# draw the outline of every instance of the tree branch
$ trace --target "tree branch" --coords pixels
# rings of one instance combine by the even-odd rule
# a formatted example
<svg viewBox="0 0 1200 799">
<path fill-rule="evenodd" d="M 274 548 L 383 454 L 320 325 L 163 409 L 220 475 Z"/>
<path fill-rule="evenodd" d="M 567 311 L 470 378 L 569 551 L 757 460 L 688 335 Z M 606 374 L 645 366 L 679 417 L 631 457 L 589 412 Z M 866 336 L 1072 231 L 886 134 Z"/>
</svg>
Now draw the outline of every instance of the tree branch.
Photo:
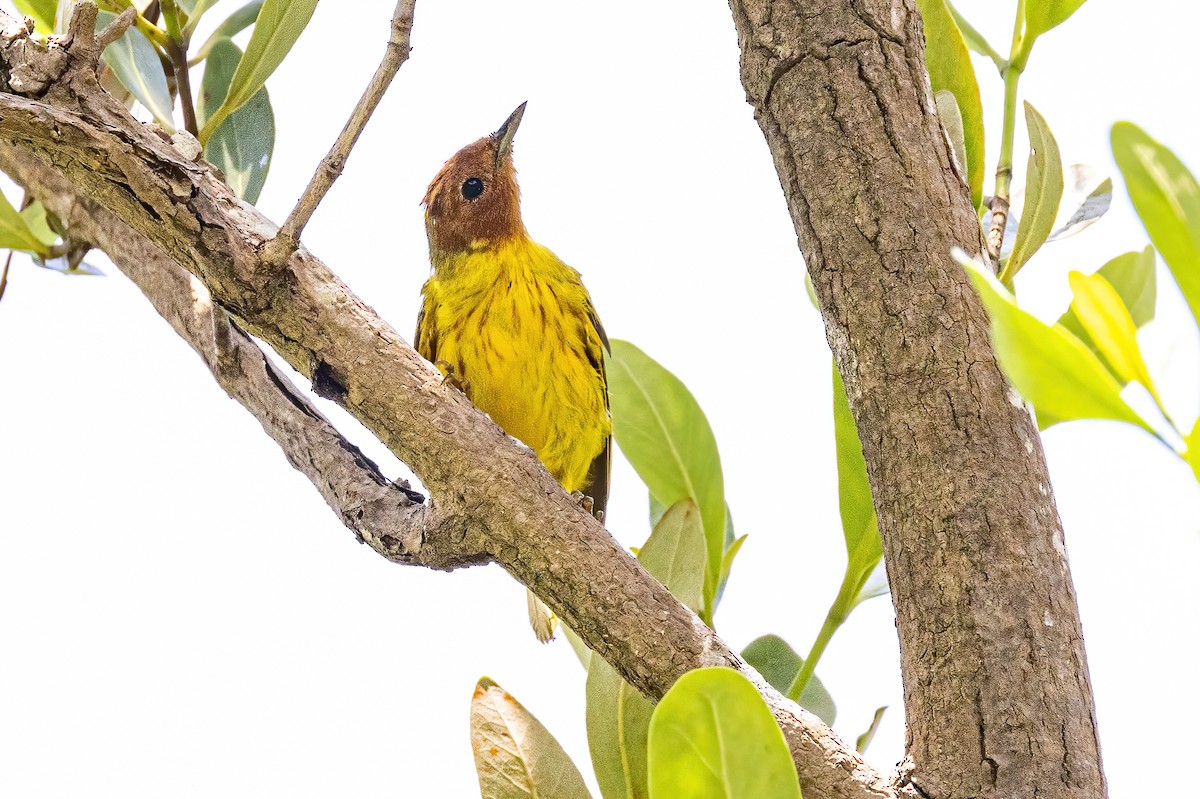
<svg viewBox="0 0 1200 799">
<path fill-rule="evenodd" d="M 1106 792 L 1078 613 L 1059 522 L 1037 431 L 1025 407 L 1006 385 L 989 343 L 987 316 L 962 270 L 948 256 L 953 244 L 977 255 L 982 248 L 980 227 L 934 111 L 924 60 L 923 33 L 914 0 L 731 0 L 742 56 L 742 80 L 776 164 L 864 449 L 897 617 L 905 692 L 909 761 L 904 782 L 928 797 L 1104 797 Z"/>
<path fill-rule="evenodd" d="M 393 330 L 303 248 L 275 266 L 264 262 L 262 250 L 277 232 L 273 224 L 242 202 L 203 164 L 187 160 L 150 126 L 140 125 L 100 89 L 95 78 L 95 49 L 86 15 L 95 6 L 80 4 L 74 43 L 49 50 L 10 24 L 0 35 L 0 166 L 129 273 L 173 324 L 201 353 L 219 381 L 258 417 L 346 522 L 361 512 L 380 514 L 355 527 L 369 543 L 394 547 L 395 559 L 444 568 L 492 559 L 526 584 L 632 684 L 652 698 L 661 697 L 680 675 L 696 667 L 726 664 L 753 679 L 783 728 L 808 795 L 862 799 L 895 796 L 888 783 L 818 720 L 774 691 L 702 622 L 641 568 L 595 519 L 560 489 L 529 449 L 510 438 L 439 377 Z M 185 299 L 181 273 L 168 262 L 192 272 L 243 328 L 266 341 L 323 393 L 342 405 L 413 469 L 433 495 L 427 508 L 412 507 L 386 486 L 371 487 L 376 473 L 270 369 L 252 343 L 203 310 L 204 297 Z"/>
</svg>

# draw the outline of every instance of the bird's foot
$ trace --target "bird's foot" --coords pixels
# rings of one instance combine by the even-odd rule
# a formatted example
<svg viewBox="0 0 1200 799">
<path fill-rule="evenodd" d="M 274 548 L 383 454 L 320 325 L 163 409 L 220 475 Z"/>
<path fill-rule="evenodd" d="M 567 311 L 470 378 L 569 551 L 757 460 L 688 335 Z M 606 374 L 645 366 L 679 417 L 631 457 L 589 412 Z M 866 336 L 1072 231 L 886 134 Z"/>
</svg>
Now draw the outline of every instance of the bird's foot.
<svg viewBox="0 0 1200 799">
<path fill-rule="evenodd" d="M 443 376 L 443 382 L 455 388 L 464 394 L 468 394 L 467 387 L 467 383 L 464 376 L 458 374 L 453 364 L 443 360 L 439 360 L 434 363 L 441 372 Z"/>
<path fill-rule="evenodd" d="M 571 496 L 582 509 L 590 513 L 594 516 L 596 515 L 596 501 L 581 491 L 572 491 Z M 601 515 L 604 515 L 604 511 L 600 511 Z M 600 522 L 605 521 L 601 517 Z"/>
</svg>

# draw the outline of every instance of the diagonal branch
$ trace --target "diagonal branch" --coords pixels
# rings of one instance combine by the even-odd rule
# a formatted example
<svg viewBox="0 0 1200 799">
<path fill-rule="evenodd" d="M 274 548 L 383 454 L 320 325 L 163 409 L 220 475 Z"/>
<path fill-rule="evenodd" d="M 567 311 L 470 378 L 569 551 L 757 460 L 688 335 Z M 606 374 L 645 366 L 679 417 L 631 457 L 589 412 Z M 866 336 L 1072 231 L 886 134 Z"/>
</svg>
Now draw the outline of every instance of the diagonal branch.
<svg viewBox="0 0 1200 799">
<path fill-rule="evenodd" d="M 101 244 L 119 269 L 141 290 L 156 310 L 198 354 L 220 387 L 259 420 L 265 432 L 279 444 L 290 463 L 310 480 L 345 526 L 389 561 L 447 569 L 484 560 L 479 556 L 442 543 L 450 540 L 450 532 L 437 529 L 444 520 L 404 481 L 397 484 L 386 479 L 375 464 L 346 439 L 287 377 L 268 360 L 260 348 L 214 304 L 206 287 L 105 208 L 79 195 L 62 177 L 34 161 L 10 159 L 11 150 L 0 151 L 0 164 L 9 175 L 31 189 L 51 212 L 67 223 L 73 237 Z"/>
<path fill-rule="evenodd" d="M 343 487 L 325 495 L 345 522 L 372 502 L 360 502 L 358 495 L 374 496 L 372 472 L 323 420 L 314 417 L 243 338 L 219 320 L 211 335 L 191 326 L 198 302 L 184 298 L 179 267 L 195 275 L 238 326 L 266 341 L 325 395 L 342 405 L 413 469 L 433 495 L 427 508 L 410 506 L 383 485 L 384 505 L 393 504 L 386 528 L 357 526 L 367 542 L 395 547 L 396 559 L 444 568 L 492 559 L 529 586 L 628 681 L 650 697 L 661 697 L 680 675 L 695 667 L 726 664 L 754 680 L 783 728 L 808 795 L 864 799 L 896 795 L 885 780 L 815 718 L 773 690 L 720 639 L 638 564 L 589 513 L 563 492 L 528 449 L 509 437 L 448 385 L 395 332 L 303 247 L 278 264 L 264 263 L 263 250 L 276 235 L 275 225 L 237 199 L 206 165 L 187 160 L 151 127 L 139 124 L 100 89 L 95 78 L 95 47 L 89 39 L 96 8 L 87 2 L 77 8 L 72 45 L 48 50 L 12 26 L 0 33 L 0 166 L 130 274 L 211 364 L 217 378 L 255 414 L 304 473 L 338 480 Z M 272 415 L 289 404 L 301 410 L 276 422 Z M 152 273 L 143 276 L 134 265 L 141 261 Z M 76 45 L 89 57 L 72 57 Z"/>
</svg>

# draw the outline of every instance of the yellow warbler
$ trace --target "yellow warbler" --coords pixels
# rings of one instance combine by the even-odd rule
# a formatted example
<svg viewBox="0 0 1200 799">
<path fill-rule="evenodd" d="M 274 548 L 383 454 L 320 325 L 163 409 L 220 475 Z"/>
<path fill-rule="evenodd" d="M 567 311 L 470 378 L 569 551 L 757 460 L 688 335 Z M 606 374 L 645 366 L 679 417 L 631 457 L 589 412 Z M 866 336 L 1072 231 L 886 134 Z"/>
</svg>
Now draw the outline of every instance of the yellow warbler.
<svg viewBox="0 0 1200 799">
<path fill-rule="evenodd" d="M 416 349 L 508 433 L 532 448 L 554 478 L 569 492 L 586 492 L 601 519 L 607 501 L 611 429 L 604 362 L 608 341 L 579 273 L 530 237 L 522 221 L 512 153 L 513 138 L 526 106 L 522 103 L 496 132 L 462 148 L 434 177 L 423 200 L 433 274 L 422 288 L 423 301 L 416 332 Z M 529 591 L 530 622 L 542 642 L 553 636 L 554 617 L 544 605 Z"/>
</svg>

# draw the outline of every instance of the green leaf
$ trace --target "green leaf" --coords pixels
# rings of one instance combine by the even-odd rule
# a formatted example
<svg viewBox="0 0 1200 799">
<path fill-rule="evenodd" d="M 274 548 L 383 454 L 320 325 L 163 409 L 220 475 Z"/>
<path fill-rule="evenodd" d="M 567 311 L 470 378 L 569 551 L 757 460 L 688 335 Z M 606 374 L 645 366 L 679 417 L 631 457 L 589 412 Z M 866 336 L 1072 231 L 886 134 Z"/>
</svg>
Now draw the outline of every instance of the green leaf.
<svg viewBox="0 0 1200 799">
<path fill-rule="evenodd" d="M 593 654 L 591 650 L 576 633 L 565 624 L 561 624 L 561 628 L 568 642 L 585 671 L 589 668 Z"/>
<path fill-rule="evenodd" d="M 1200 190 L 1194 177 L 1172 152 L 1132 123 L 1119 121 L 1113 126 L 1111 136 L 1114 156 L 1124 178 L 1131 200 L 1153 243 L 1171 271 L 1196 321 L 1200 326 Z"/>
<path fill-rule="evenodd" d="M 702 592 L 706 561 L 705 543 L 701 516 L 694 500 L 687 498 L 678 502 L 666 511 L 639 552 L 638 559 L 647 570 L 661 582 L 682 602 L 698 613 L 702 607 L 703 599 Z"/>
<path fill-rule="evenodd" d="M 947 0 L 946 7 L 961 33 L 966 44 L 970 50 L 990 58 L 996 65 L 998 69 L 1003 69 L 1006 64 L 1005 59 L 987 42 L 986 38 L 963 17 L 951 3 Z"/>
<path fill-rule="evenodd" d="M 837 467 L 839 508 L 848 557 L 847 571 L 862 571 L 864 581 L 882 556 L 882 545 L 878 532 L 876 515 L 861 444 L 840 373 L 833 362 L 832 374 L 833 384 L 833 409 Z"/>
<path fill-rule="evenodd" d="M 806 293 L 811 304 L 814 309 L 820 312 L 820 304 L 815 292 L 815 288 L 812 282 L 811 275 L 806 267 L 804 270 L 804 280 Z"/>
<path fill-rule="evenodd" d="M 1073 164 L 1067 169 L 1070 179 L 1067 183 L 1060 207 L 1070 207 L 1067 203 L 1076 203 L 1076 209 L 1066 221 L 1049 234 L 1047 242 L 1057 241 L 1077 234 L 1095 222 L 1107 212 L 1111 205 L 1113 187 L 1111 178 L 1105 178 L 1098 183 L 1094 183 L 1094 171 L 1085 165 Z"/>
<path fill-rule="evenodd" d="M 889 594 L 890 589 L 885 566 L 881 558 L 860 588 L 851 605 L 851 610 L 858 605 L 868 600 Z"/>
<path fill-rule="evenodd" d="M 1200 482 L 1200 418 L 1198 418 L 1195 423 L 1190 433 L 1185 440 L 1186 450 L 1184 456 L 1185 460 L 1191 467 L 1195 476 L 1197 481 Z"/>
<path fill-rule="evenodd" d="M 750 682 L 734 670 L 719 667 L 696 669 L 682 676 L 665 695 L 654 712 L 650 725 L 649 748 L 649 796 L 654 799 L 801 799 L 798 779 L 787 744 L 768 707 Z"/>
<path fill-rule="evenodd" d="M 167 86 L 163 65 L 153 45 L 136 27 L 132 27 L 103 51 L 103 59 L 123 86 L 150 112 L 159 126 L 171 133 L 176 132 L 173 123 L 173 100 Z M 101 30 L 115 19 L 117 15 L 106 12 L 98 12 L 96 30 Z"/>
<path fill-rule="evenodd" d="M 1002 368 L 1015 389 L 1037 409 L 1040 422 L 1044 428 L 1048 419 L 1054 422 L 1078 419 L 1112 419 L 1136 425 L 1156 436 L 1155 432 L 1120 397 L 1121 387 L 1093 352 L 1063 327 L 1048 325 L 1019 308 L 1010 292 L 1002 286 L 990 270 L 956 248 L 954 256 L 964 267 L 989 314 L 992 342 Z"/>
<path fill-rule="evenodd" d="M 1154 249 L 1148 246 L 1144 250 L 1125 253 L 1108 261 L 1098 272 L 1114 289 L 1128 310 L 1135 325 L 1139 329 L 1154 318 L 1156 293 L 1156 274 Z M 1065 328 L 1099 355 L 1099 350 L 1071 307 L 1058 319 L 1058 324 Z"/>
<path fill-rule="evenodd" d="M 47 218 L 47 211 L 40 201 L 33 201 L 24 210 L 20 211 L 20 215 L 35 238 L 48 246 L 52 245 L 60 238 L 58 233 L 51 228 Z"/>
<path fill-rule="evenodd" d="M 1025 101 L 1024 106 L 1031 147 L 1027 168 L 1025 193 L 1020 228 L 1010 256 L 1004 267 L 1002 280 L 1009 281 L 1043 244 L 1053 229 L 1064 186 L 1062 166 L 1057 144 L 1044 119 L 1031 104 Z"/>
<path fill-rule="evenodd" d="M 719 578 L 719 585 L 723 588 L 730 574 L 733 563 L 736 557 L 747 538 L 749 534 L 745 534 L 736 538 L 726 550 L 722 560 Z M 727 519 L 727 529 L 732 529 L 732 523 L 730 519 Z"/>
<path fill-rule="evenodd" d="M 653 706 L 641 693 L 627 683 L 603 658 L 593 655 L 590 660 L 585 690 L 586 702 L 586 726 L 593 770 L 604 799 L 644 799 L 648 796 L 647 777 L 647 758 L 649 727 Z"/>
<path fill-rule="evenodd" d="M 591 799 L 579 772 L 561 746 L 545 727 L 514 698 L 488 677 L 479 679 L 471 704 L 471 740 L 482 796 L 488 799 L 533 799 L 537 797 L 561 797 L 565 799 Z"/>
<path fill-rule="evenodd" d="M 227 116 L 251 100 L 286 56 L 309 22 L 319 0 L 265 0 L 246 51 L 236 70 L 223 103 L 209 118 L 201 131 L 200 140 L 205 143 Z"/>
<path fill-rule="evenodd" d="M 231 38 L 255 22 L 261 10 L 264 0 L 255 0 L 244 6 L 224 20 L 189 60 L 189 65 L 195 65 L 207 58 L 210 52 L 217 42 L 226 38 Z"/>
<path fill-rule="evenodd" d="M 951 13 L 945 0 L 917 0 L 924 23 L 926 43 L 926 61 L 933 93 L 946 90 L 953 93 L 961 113 L 966 154 L 963 164 L 974 207 L 979 207 L 982 200 L 985 164 L 983 112 L 978 85 L 965 40 Z"/>
<path fill-rule="evenodd" d="M 646 797 L 646 748 L 652 704 L 635 689 L 630 686 L 600 657 L 592 656 L 589 661 L 586 689 L 586 715 L 589 745 L 595 772 L 605 799 Z M 638 559 L 651 575 L 667 586 L 678 599 L 698 611 L 702 604 L 706 557 L 702 523 L 697 505 L 690 497 L 674 504 L 661 515 L 650 536 L 638 554 Z"/>
<path fill-rule="evenodd" d="M 965 168 L 966 162 L 966 149 L 961 111 L 952 91 L 944 89 L 936 92 L 934 98 L 938 116 L 950 141 L 957 162 Z"/>
<path fill-rule="evenodd" d="M 1085 275 L 1077 271 L 1070 271 L 1069 280 L 1074 297 L 1071 310 L 1116 376 L 1123 385 L 1135 380 L 1141 383 L 1153 396 L 1158 397 L 1137 341 L 1137 328 L 1130 313 L 1115 290 L 1102 275 Z"/>
<path fill-rule="evenodd" d="M 631 343 L 613 339 L 608 374 L 614 438 L 657 502 L 667 507 L 685 498 L 695 499 L 703 521 L 706 549 L 703 616 L 710 624 L 722 558 L 727 545 L 726 514 L 722 471 L 715 438 L 699 404 L 680 380 Z"/>
<path fill-rule="evenodd" d="M 267 91 L 264 86 L 251 100 L 226 118 L 209 138 L 204 148 L 205 158 L 223 171 L 227 183 L 239 197 L 252 204 L 256 202 L 268 174 L 275 138 L 274 116 Z M 222 39 L 214 45 L 207 61 L 198 101 L 197 113 L 201 126 L 224 101 L 225 92 L 242 56 L 241 50 L 230 39 Z"/>
<path fill-rule="evenodd" d="M 207 10 L 218 2 L 218 0 L 175 0 L 180 9 L 187 15 L 187 21 L 184 30 L 185 35 L 189 36 L 195 29 L 203 15 Z"/>
<path fill-rule="evenodd" d="M 35 25 L 35 32 L 42 35 L 53 33 L 57 8 L 57 0 L 14 0 L 14 4 L 17 10 L 21 15 L 33 18 Z"/>
<path fill-rule="evenodd" d="M 1064 22 L 1083 4 L 1086 0 L 1029 0 L 1025 5 L 1025 39 L 1031 44 L 1033 39 Z"/>
<path fill-rule="evenodd" d="M 1156 261 L 1154 247 L 1147 246 L 1141 251 L 1134 251 L 1116 257 L 1108 262 L 1098 271 L 1115 289 L 1130 313 L 1136 326 L 1140 328 L 1154 318 L 1156 297 Z"/>
<path fill-rule="evenodd" d="M 41 241 L 30 228 L 24 216 L 16 210 L 4 195 L 0 192 L 0 248 L 27 251 L 45 255 L 48 251 L 47 243 Z"/>
<path fill-rule="evenodd" d="M 856 749 L 860 754 L 864 753 L 872 741 L 876 733 L 880 723 L 888 706 L 883 706 L 878 708 L 875 712 L 871 723 L 867 730 L 856 739 Z"/>
<path fill-rule="evenodd" d="M 803 666 L 803 659 L 780 636 L 770 634 L 754 639 L 741 653 L 746 662 L 754 668 L 774 687 L 782 693 L 786 693 Z M 832 726 L 836 718 L 836 707 L 831 696 L 815 675 L 809 679 L 797 702 L 803 707 L 818 716 L 828 726 Z"/>
</svg>

